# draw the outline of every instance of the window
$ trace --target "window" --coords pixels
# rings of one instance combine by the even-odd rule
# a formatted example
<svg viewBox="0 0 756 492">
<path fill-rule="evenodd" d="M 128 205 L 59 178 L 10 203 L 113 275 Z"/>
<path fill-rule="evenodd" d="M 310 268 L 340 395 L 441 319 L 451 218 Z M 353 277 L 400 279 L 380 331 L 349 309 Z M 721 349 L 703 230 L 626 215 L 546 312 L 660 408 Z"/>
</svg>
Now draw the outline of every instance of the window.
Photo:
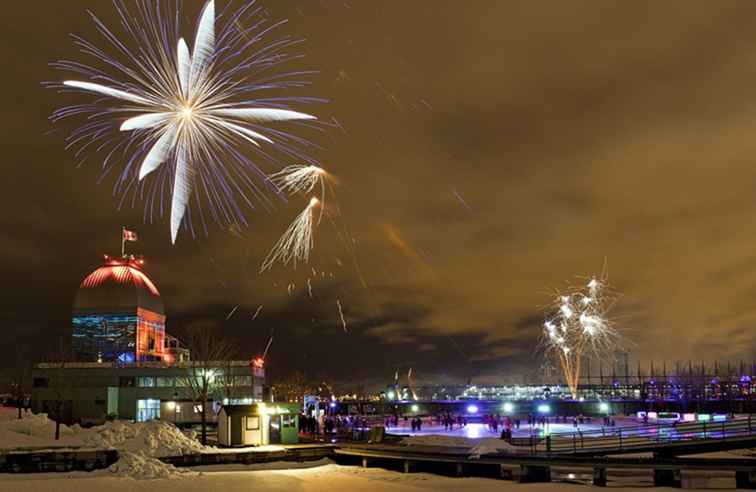
<svg viewBox="0 0 756 492">
<path fill-rule="evenodd" d="M 252 377 L 250 376 L 236 376 L 236 386 L 252 386 Z"/>
<path fill-rule="evenodd" d="M 193 405 L 194 413 L 198 414 L 202 413 L 202 406 L 200 405 Z"/>
<path fill-rule="evenodd" d="M 137 401 L 137 412 L 136 419 L 138 422 L 142 422 L 160 418 L 160 400 L 154 399 L 141 399 Z"/>
<path fill-rule="evenodd" d="M 119 380 L 119 386 L 122 387 L 134 387 L 135 385 L 135 378 L 133 377 L 120 377 Z"/>
<path fill-rule="evenodd" d="M 286 414 L 282 415 L 282 427 L 287 428 L 295 427 L 296 421 L 296 416 L 294 415 L 293 415 Z"/>
<path fill-rule="evenodd" d="M 159 387 L 173 387 L 174 385 L 174 379 L 176 378 L 171 377 L 159 376 L 157 377 L 156 378 L 156 386 Z"/>
<path fill-rule="evenodd" d="M 140 387 L 155 387 L 155 378 L 151 376 L 141 376 L 137 378 L 137 386 Z"/>
<path fill-rule="evenodd" d="M 33 387 L 37 388 L 41 388 L 48 387 L 49 383 L 47 378 L 42 377 L 38 377 L 33 379 Z"/>
<path fill-rule="evenodd" d="M 259 417 L 257 416 L 248 416 L 246 419 L 246 430 L 259 430 Z"/>
</svg>

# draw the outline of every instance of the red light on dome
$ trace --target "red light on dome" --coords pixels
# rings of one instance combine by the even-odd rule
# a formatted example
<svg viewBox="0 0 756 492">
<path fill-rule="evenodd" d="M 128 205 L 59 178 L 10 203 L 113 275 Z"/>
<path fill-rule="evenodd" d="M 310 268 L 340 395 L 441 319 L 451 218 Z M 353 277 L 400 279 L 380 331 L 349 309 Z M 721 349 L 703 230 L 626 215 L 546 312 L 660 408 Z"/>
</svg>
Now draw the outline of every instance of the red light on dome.
<svg viewBox="0 0 756 492">
<path fill-rule="evenodd" d="M 101 267 L 96 270 L 84 279 L 79 287 L 84 288 L 89 288 L 96 287 L 111 279 L 120 284 L 133 284 L 146 287 L 153 295 L 158 296 L 160 295 L 156 287 L 148 277 L 142 272 L 134 267 L 111 261 L 109 265 Z"/>
<path fill-rule="evenodd" d="M 262 368 L 264 365 L 264 359 L 263 359 L 260 357 L 254 359 L 253 362 L 254 367 L 258 368 Z"/>
</svg>

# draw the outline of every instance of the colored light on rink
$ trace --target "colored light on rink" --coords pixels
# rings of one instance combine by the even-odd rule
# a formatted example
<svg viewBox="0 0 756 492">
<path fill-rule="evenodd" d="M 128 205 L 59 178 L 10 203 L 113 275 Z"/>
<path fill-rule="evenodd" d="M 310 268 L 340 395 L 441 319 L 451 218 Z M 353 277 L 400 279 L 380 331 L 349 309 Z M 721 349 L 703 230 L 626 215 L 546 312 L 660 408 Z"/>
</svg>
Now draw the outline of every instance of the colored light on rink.
<svg viewBox="0 0 756 492">
<path fill-rule="evenodd" d="M 714 414 L 713 416 L 713 420 L 716 421 L 724 421 L 728 418 L 727 417 L 725 414 Z"/>
<path fill-rule="evenodd" d="M 478 407 L 475 405 L 468 405 L 466 409 L 467 413 L 472 414 L 476 414 L 478 411 Z"/>
<path fill-rule="evenodd" d="M 696 415 L 692 413 L 686 413 L 682 415 L 682 418 L 683 422 L 694 422 L 696 419 Z"/>
<path fill-rule="evenodd" d="M 508 413 L 512 413 L 514 410 L 514 405 L 511 403 L 508 402 L 503 404 L 503 408 L 504 412 Z"/>
<path fill-rule="evenodd" d="M 699 422 L 703 422 L 710 421 L 711 419 L 711 415 L 709 414 L 698 414 L 698 416 L 697 417 Z"/>
<path fill-rule="evenodd" d="M 652 420 L 656 420 L 658 419 L 658 415 L 657 412 L 648 412 L 647 415 L 648 419 Z"/>
<path fill-rule="evenodd" d="M 538 405 L 537 409 L 539 413 L 549 413 L 551 412 L 551 408 L 549 405 L 545 404 L 541 404 L 539 405 Z"/>
<path fill-rule="evenodd" d="M 605 402 L 601 402 L 599 405 L 599 408 L 601 412 L 605 413 L 609 412 L 610 408 L 609 404 Z"/>
<path fill-rule="evenodd" d="M 417 413 L 419 410 L 419 406 L 415 404 L 411 405 L 411 410 L 412 412 Z"/>
</svg>

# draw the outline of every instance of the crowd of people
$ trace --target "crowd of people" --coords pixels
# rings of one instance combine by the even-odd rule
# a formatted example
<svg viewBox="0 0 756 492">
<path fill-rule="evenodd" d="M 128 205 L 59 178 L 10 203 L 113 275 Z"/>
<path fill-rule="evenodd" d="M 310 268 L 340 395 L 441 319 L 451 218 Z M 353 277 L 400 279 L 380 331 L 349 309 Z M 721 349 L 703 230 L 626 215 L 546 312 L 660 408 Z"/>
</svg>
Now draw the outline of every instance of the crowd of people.
<svg viewBox="0 0 756 492">
<path fill-rule="evenodd" d="M 333 416 L 327 415 L 321 415 L 318 417 L 301 413 L 299 416 L 299 432 L 313 435 L 330 434 L 346 432 L 362 431 L 369 427 L 370 423 L 363 417 L 359 415 L 337 415 Z"/>
<path fill-rule="evenodd" d="M 396 429 L 408 426 L 412 433 L 422 432 L 424 425 L 442 427 L 447 432 L 465 428 L 468 424 L 471 417 L 477 422 L 482 422 L 492 434 L 497 435 L 502 439 L 511 440 L 514 432 L 526 424 L 530 429 L 532 433 L 535 428 L 545 428 L 550 424 L 571 424 L 578 430 L 582 424 L 592 424 L 593 417 L 578 415 L 574 416 L 558 415 L 551 417 L 544 415 L 538 415 L 530 414 L 525 417 L 494 414 L 487 414 L 480 417 L 461 414 L 447 413 L 432 415 L 424 417 L 417 415 L 412 417 L 405 415 L 392 414 L 381 417 L 377 416 L 372 417 L 357 415 L 334 415 L 322 414 L 316 417 L 311 414 L 302 413 L 299 417 L 299 430 L 303 433 L 322 436 L 335 434 L 364 433 L 374 426 L 383 424 L 386 429 Z M 603 418 L 603 427 L 614 427 L 616 423 L 614 417 L 606 414 Z"/>
</svg>

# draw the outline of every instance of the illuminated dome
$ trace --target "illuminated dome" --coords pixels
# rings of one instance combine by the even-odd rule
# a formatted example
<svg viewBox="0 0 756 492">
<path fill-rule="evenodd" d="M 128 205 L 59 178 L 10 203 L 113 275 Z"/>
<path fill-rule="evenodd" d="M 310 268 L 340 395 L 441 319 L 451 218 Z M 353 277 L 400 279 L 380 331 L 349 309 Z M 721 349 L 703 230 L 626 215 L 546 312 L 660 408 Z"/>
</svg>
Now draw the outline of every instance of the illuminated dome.
<svg viewBox="0 0 756 492">
<path fill-rule="evenodd" d="M 149 310 L 157 314 L 164 315 L 164 307 L 157 287 L 143 271 L 143 260 L 132 257 L 124 258 L 111 258 L 106 256 L 103 265 L 84 278 L 76 295 L 73 308 L 75 313 L 109 313 L 135 310 L 137 307 Z"/>
<path fill-rule="evenodd" d="M 113 362 L 126 364 L 141 361 L 162 361 L 165 342 L 165 314 L 159 291 L 143 270 L 143 260 L 132 256 L 116 258 L 105 256 L 103 264 L 82 281 L 74 301 L 72 321 L 72 348 L 77 361 Z"/>
</svg>

